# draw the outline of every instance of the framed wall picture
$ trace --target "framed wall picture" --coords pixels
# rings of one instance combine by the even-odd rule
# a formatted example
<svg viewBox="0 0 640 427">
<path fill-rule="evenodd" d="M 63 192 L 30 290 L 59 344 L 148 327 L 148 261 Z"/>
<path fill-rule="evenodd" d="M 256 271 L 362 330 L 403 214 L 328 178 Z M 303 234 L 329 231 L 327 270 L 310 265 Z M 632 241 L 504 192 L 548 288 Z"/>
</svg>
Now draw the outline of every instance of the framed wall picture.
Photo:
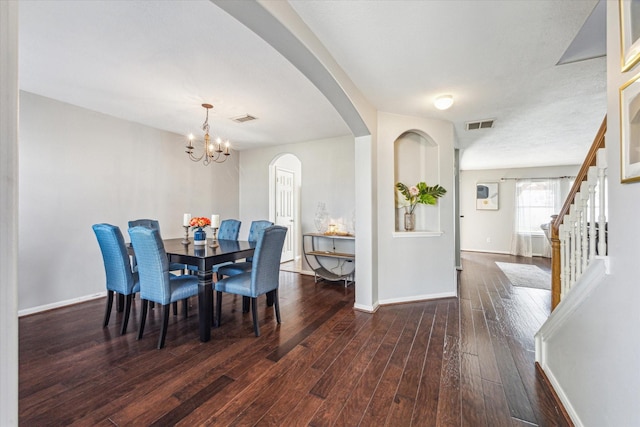
<svg viewBox="0 0 640 427">
<path fill-rule="evenodd" d="M 498 200 L 499 202 L 499 183 L 495 182 L 485 182 L 481 183 L 476 183 L 476 210 L 499 210 Z"/>
<path fill-rule="evenodd" d="M 621 182 L 625 183 L 629 182 L 640 181 L 640 79 L 640 73 L 621 87 L 619 92 L 620 100 L 621 145 Z"/>
<path fill-rule="evenodd" d="M 634 67 L 640 59 L 640 0 L 619 0 L 621 49 L 621 64 L 623 72 L 627 71 Z"/>
</svg>

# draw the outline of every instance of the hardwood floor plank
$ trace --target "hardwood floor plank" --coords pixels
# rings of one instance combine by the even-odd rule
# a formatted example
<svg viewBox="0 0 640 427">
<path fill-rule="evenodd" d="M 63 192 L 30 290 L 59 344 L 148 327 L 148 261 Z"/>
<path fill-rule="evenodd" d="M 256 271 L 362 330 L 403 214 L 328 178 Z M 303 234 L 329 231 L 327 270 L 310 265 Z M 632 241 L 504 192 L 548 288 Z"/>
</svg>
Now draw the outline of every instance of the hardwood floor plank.
<svg viewBox="0 0 640 427">
<path fill-rule="evenodd" d="M 415 336 L 414 341 L 395 395 L 387 421 L 387 425 L 410 425 L 419 388 L 422 371 L 425 362 L 429 341 L 435 318 L 435 312 L 428 312 L 426 308 L 435 307 L 435 303 L 429 302 L 424 304 L 423 310 Z M 388 423 L 392 420 L 392 424 Z"/>
<path fill-rule="evenodd" d="M 225 387 L 234 381 L 234 380 L 223 375 L 217 378 L 206 387 L 202 389 L 196 394 L 168 412 L 165 413 L 151 424 L 151 426 L 162 426 L 173 425 L 184 418 L 194 410 L 208 400 L 213 398 L 219 393 L 224 392 Z M 142 423 L 144 420 L 136 420 Z"/>
<path fill-rule="evenodd" d="M 340 335 L 323 355 L 314 363 L 313 368 L 324 373 L 321 377 L 311 389 L 310 393 L 325 399 L 333 388 L 338 382 L 344 373 L 349 367 L 349 363 L 344 362 L 353 360 L 363 347 L 370 339 L 372 335 L 376 330 L 377 322 L 367 322 L 365 327 L 354 327 L 361 325 L 356 325 L 351 329 Z"/>
<path fill-rule="evenodd" d="M 444 301 L 440 301 L 437 305 L 435 318 L 431 334 L 429 341 L 427 353 L 420 380 L 420 384 L 412 417 L 412 425 L 435 426 L 437 417 L 437 409 L 439 400 L 444 348 L 444 342 L 448 311 L 448 302 Z"/>
<path fill-rule="evenodd" d="M 509 410 L 504 391 L 501 385 L 483 379 L 482 381 L 485 405 L 488 424 L 486 425 L 493 427 L 507 427 L 511 425 L 512 421 Z"/>
<path fill-rule="evenodd" d="M 398 314 L 384 336 L 380 345 L 377 351 L 361 377 L 357 386 L 345 403 L 336 421 L 337 425 L 356 425 L 360 424 L 361 420 L 379 385 L 391 357 L 394 351 L 411 312 L 410 306 L 398 307 Z"/>
<path fill-rule="evenodd" d="M 483 397 L 484 395 L 480 370 L 480 364 L 478 356 L 466 353 L 460 355 L 461 364 L 460 373 L 461 377 L 460 382 L 461 404 L 461 427 L 473 427 L 488 426 L 485 406 Z"/>
<path fill-rule="evenodd" d="M 511 416 L 523 420 L 530 422 L 536 422 L 525 388 L 516 366 L 510 349 L 505 338 L 499 328 L 496 322 L 492 321 L 487 321 L 501 377 L 501 383 L 505 392 Z"/>
<path fill-rule="evenodd" d="M 461 374 L 460 369 L 459 340 L 458 336 L 446 335 L 445 338 L 441 379 L 436 418 L 436 425 L 440 427 L 450 426 L 452 427 L 461 425 L 461 401 L 460 378 Z"/>
<path fill-rule="evenodd" d="M 460 352 L 477 355 L 476 335 L 473 323 L 473 318 L 471 306 L 471 302 L 468 300 L 464 300 L 460 299 Z"/>
<path fill-rule="evenodd" d="M 319 317 L 315 319 L 315 321 L 306 327 L 284 343 L 278 346 L 276 350 L 275 350 L 266 357 L 276 362 L 286 355 L 292 349 L 303 341 L 308 337 L 325 322 L 333 316 L 347 304 L 345 301 L 340 301 L 333 306 Z"/>
<path fill-rule="evenodd" d="M 484 312 L 474 309 L 472 313 L 474 326 L 476 334 L 476 340 L 482 378 L 496 383 L 500 383 L 500 377 L 494 352 L 493 347 L 484 315 Z"/>
<path fill-rule="evenodd" d="M 216 414 L 229 404 L 237 396 L 243 393 L 259 380 L 260 380 L 269 366 L 273 366 L 273 362 L 263 359 L 242 375 L 233 382 L 226 386 L 225 393 L 219 394 L 205 402 L 186 416 L 175 425 L 187 427 L 197 425 L 211 424 L 215 418 Z"/>
<path fill-rule="evenodd" d="M 394 401 L 394 395 L 396 394 L 402 373 L 405 368 L 411 348 L 419 323 L 420 315 L 423 309 L 421 304 L 412 304 L 409 306 L 411 310 L 407 319 L 399 339 L 379 384 L 370 402 L 360 423 L 365 426 L 376 425 L 385 425 L 390 413 L 390 408 Z"/>
<path fill-rule="evenodd" d="M 346 401 L 357 386 L 364 372 L 380 346 L 381 342 L 387 331 L 391 323 L 395 320 L 396 314 L 386 310 L 382 315 L 373 319 L 372 322 L 374 329 L 367 340 L 367 345 L 362 347 L 356 356 L 350 361 L 344 361 L 344 363 L 350 363 L 348 367 L 337 381 L 315 413 L 312 418 L 310 424 L 314 426 L 325 426 L 332 425 L 339 415 Z"/>
</svg>

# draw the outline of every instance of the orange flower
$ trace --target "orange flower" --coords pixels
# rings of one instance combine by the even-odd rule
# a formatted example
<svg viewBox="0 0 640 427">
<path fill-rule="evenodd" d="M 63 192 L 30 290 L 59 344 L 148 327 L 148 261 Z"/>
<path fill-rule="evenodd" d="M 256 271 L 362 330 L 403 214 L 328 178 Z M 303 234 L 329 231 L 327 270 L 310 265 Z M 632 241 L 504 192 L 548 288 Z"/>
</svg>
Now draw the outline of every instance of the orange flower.
<svg viewBox="0 0 640 427">
<path fill-rule="evenodd" d="M 202 228 L 206 226 L 210 226 L 211 222 L 209 218 L 205 217 L 193 217 L 190 221 L 190 226 L 196 228 Z"/>
</svg>

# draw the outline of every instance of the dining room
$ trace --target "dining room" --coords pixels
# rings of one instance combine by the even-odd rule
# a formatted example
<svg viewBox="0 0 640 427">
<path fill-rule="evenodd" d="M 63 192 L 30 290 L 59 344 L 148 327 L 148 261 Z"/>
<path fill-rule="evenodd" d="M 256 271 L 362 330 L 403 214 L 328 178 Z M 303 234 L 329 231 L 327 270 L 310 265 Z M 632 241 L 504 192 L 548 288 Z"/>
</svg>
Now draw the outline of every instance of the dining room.
<svg viewBox="0 0 640 427">
<path fill-rule="evenodd" d="M 139 218 L 152 218 L 159 221 L 163 238 L 184 238 L 183 217 L 185 213 L 206 217 L 217 214 L 221 220 L 233 218 L 241 220 L 240 240 L 245 240 L 252 220 L 270 218 L 268 192 L 254 193 L 251 183 L 240 184 L 249 174 L 242 168 L 250 168 L 267 183 L 270 162 L 285 150 L 296 155 L 303 164 L 300 211 L 302 227 L 314 230 L 313 219 L 318 201 L 326 202 L 334 217 L 350 218 L 353 211 L 353 138 L 346 137 L 271 147 L 264 150 L 232 151 L 225 162 L 207 166 L 190 161 L 184 152 L 186 136 L 160 130 L 27 92 L 20 91 L 20 144 L 19 259 L 20 279 L 18 311 L 22 316 L 105 296 L 103 261 L 91 227 L 95 223 L 107 223 L 119 226 L 128 242 L 127 221 Z M 328 149 L 344 153 L 333 162 L 340 173 L 326 175 L 322 180 L 314 179 L 313 172 L 322 161 L 321 153 Z"/>
</svg>

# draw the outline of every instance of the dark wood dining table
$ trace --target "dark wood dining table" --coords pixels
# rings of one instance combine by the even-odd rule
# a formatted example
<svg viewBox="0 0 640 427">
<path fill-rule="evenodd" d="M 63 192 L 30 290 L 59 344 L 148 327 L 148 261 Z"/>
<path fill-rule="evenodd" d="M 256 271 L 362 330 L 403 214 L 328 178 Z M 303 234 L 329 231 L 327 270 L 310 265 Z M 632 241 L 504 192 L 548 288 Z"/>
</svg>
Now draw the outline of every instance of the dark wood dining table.
<svg viewBox="0 0 640 427">
<path fill-rule="evenodd" d="M 181 238 L 174 239 L 164 239 L 163 243 L 170 262 L 180 263 L 198 267 L 197 275 L 198 279 L 198 291 L 199 335 L 202 342 L 210 341 L 211 334 L 213 307 L 213 267 L 218 264 L 253 256 L 255 249 L 255 242 L 231 240 L 217 240 L 218 246 L 214 248 L 210 247 L 210 240 L 204 245 L 194 245 L 192 239 L 190 244 L 183 244 Z"/>
</svg>

